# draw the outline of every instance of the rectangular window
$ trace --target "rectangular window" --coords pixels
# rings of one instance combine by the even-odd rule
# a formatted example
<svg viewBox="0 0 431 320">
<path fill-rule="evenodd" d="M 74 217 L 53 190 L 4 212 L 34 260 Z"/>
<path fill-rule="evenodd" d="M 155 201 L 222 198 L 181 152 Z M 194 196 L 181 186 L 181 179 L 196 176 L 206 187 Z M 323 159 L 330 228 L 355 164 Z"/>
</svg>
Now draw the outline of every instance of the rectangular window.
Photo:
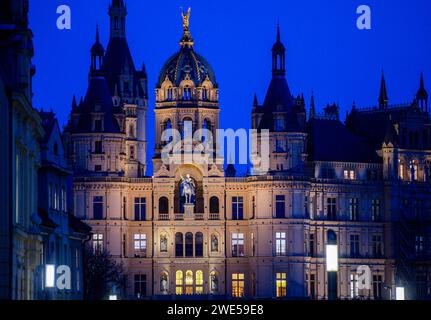
<svg viewBox="0 0 431 320">
<path fill-rule="evenodd" d="M 350 256 L 354 258 L 357 257 L 359 257 L 360 251 L 360 240 L 359 235 L 350 235 Z"/>
<path fill-rule="evenodd" d="M 95 171 L 98 172 L 102 171 L 102 166 L 100 165 L 95 165 Z"/>
<path fill-rule="evenodd" d="M 135 221 L 142 221 L 146 220 L 146 198 L 142 197 L 135 197 L 134 200 L 134 207 Z"/>
<path fill-rule="evenodd" d="M 286 295 L 286 273 L 276 273 L 276 297 L 278 298 L 285 297 Z"/>
<path fill-rule="evenodd" d="M 146 289 L 147 291 L 147 279 L 146 274 L 135 274 L 134 277 L 134 292 L 135 298 L 139 299 L 146 296 L 147 294 Z"/>
<path fill-rule="evenodd" d="M 315 278 L 315 274 L 310 273 L 312 274 L 306 274 L 307 286 L 307 295 L 312 299 L 316 298 L 315 297 L 315 295 L 316 289 L 315 291 L 316 285 Z"/>
<path fill-rule="evenodd" d="M 130 146 L 130 159 L 135 159 L 135 148 L 134 146 Z"/>
<path fill-rule="evenodd" d="M 95 253 L 103 251 L 103 234 L 99 234 L 95 233 L 97 234 L 93 234 L 92 238 L 93 242 L 93 249 Z"/>
<path fill-rule="evenodd" d="M 146 234 L 134 234 L 134 248 L 135 252 L 137 252 L 142 255 L 145 255 L 146 253 L 147 241 Z"/>
<path fill-rule="evenodd" d="M 382 294 L 383 284 L 382 275 L 373 275 L 373 293 L 374 299 L 382 299 Z"/>
<path fill-rule="evenodd" d="M 372 254 L 374 258 L 381 258 L 383 254 L 382 245 L 382 236 L 380 235 L 373 235 L 372 238 Z"/>
<path fill-rule="evenodd" d="M 54 208 L 54 197 L 53 184 L 51 183 L 49 183 L 49 196 L 48 194 L 49 200 L 49 206 L 51 209 Z"/>
<path fill-rule="evenodd" d="M 351 198 L 349 203 L 350 219 L 352 221 L 359 221 L 359 199 L 357 198 Z"/>
<path fill-rule="evenodd" d="M 416 235 L 418 236 L 415 236 L 415 250 L 416 254 L 423 254 L 425 250 L 425 245 L 424 247 L 425 240 L 424 236 L 420 235 Z"/>
<path fill-rule="evenodd" d="M 97 154 L 101 154 L 102 152 L 102 141 L 95 141 L 95 146 L 94 153 Z"/>
<path fill-rule="evenodd" d="M 357 274 L 355 273 L 351 273 L 350 276 L 350 295 L 351 299 L 355 299 L 359 294 L 359 288 L 357 284 L 358 278 Z"/>
<path fill-rule="evenodd" d="M 380 200 L 378 199 L 373 199 L 372 202 L 372 221 L 379 222 L 377 221 L 381 221 L 381 211 Z"/>
<path fill-rule="evenodd" d="M 285 196 L 283 195 L 276 195 L 276 218 L 285 218 Z"/>
<path fill-rule="evenodd" d="M 238 298 L 243 297 L 244 295 L 244 274 L 242 273 L 236 273 L 232 274 L 232 296 Z"/>
<path fill-rule="evenodd" d="M 314 233 L 310 233 L 309 236 L 309 253 L 310 257 L 314 257 L 315 255 L 315 235 Z"/>
<path fill-rule="evenodd" d="M 59 187 L 56 183 L 54 191 L 54 208 L 55 210 L 59 210 L 60 204 L 60 198 Z"/>
<path fill-rule="evenodd" d="M 276 255 L 278 256 L 282 256 L 286 255 L 286 233 L 284 232 L 276 232 Z"/>
<path fill-rule="evenodd" d="M 104 219 L 103 218 L 103 196 L 95 196 L 93 199 L 93 219 L 98 220 Z"/>
<path fill-rule="evenodd" d="M 236 197 L 232 197 L 232 219 L 235 220 L 243 220 L 243 197 L 234 196 Z"/>
<path fill-rule="evenodd" d="M 356 178 L 356 172 L 353 170 L 344 170 L 344 179 L 349 180 L 355 180 Z"/>
<path fill-rule="evenodd" d="M 67 212 L 67 195 L 65 187 L 62 187 L 61 198 L 62 204 L 61 209 L 63 212 Z"/>
<path fill-rule="evenodd" d="M 336 209 L 337 211 L 336 198 L 334 197 L 328 197 L 327 200 L 327 216 L 328 220 L 336 220 Z"/>
<path fill-rule="evenodd" d="M 95 120 L 94 123 L 94 131 L 97 132 L 101 132 L 102 130 L 102 121 L 100 120 Z"/>
<path fill-rule="evenodd" d="M 233 233 L 232 236 L 232 256 L 235 257 L 243 257 L 244 255 L 244 234 L 242 233 Z"/>
</svg>

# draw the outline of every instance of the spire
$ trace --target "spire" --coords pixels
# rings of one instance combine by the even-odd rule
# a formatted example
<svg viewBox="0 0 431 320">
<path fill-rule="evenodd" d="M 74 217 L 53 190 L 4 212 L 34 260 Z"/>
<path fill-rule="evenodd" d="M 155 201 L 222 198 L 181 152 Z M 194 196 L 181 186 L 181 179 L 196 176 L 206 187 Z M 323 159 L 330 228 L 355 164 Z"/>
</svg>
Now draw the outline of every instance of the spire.
<svg viewBox="0 0 431 320">
<path fill-rule="evenodd" d="M 127 9 L 125 5 L 123 0 L 112 0 L 111 4 L 108 11 L 110 18 L 110 38 L 125 38 L 125 22 L 127 14 Z"/>
<path fill-rule="evenodd" d="M 314 92 L 312 91 L 311 99 L 310 104 L 310 110 L 309 119 L 310 119 L 314 118 L 316 114 L 315 113 L 315 107 Z"/>
<path fill-rule="evenodd" d="M 278 23 L 277 25 L 277 30 L 276 41 L 273 46 L 272 49 L 272 72 L 273 76 L 284 76 L 285 74 L 285 48 L 283 44 L 280 39 L 280 28 Z"/>
<path fill-rule="evenodd" d="M 99 29 L 97 24 L 96 26 L 96 31 L 95 42 L 92 47 L 91 50 L 91 73 L 93 74 L 102 70 L 103 66 L 104 49 L 101 43 L 100 44 Z"/>
<path fill-rule="evenodd" d="M 419 107 L 420 107 L 422 111 L 428 112 L 428 94 L 425 88 L 424 83 L 423 77 L 423 73 L 421 73 L 420 78 L 420 85 L 417 93 L 416 96 L 417 103 Z"/>
<path fill-rule="evenodd" d="M 257 95 L 255 92 L 254 97 L 253 106 L 256 107 L 258 107 L 258 102 Z"/>
<path fill-rule="evenodd" d="M 185 47 L 185 46 L 189 47 L 193 47 L 194 42 L 191 36 L 190 30 L 189 28 L 190 22 L 191 8 L 190 6 L 185 14 L 182 9 L 181 7 L 181 15 L 183 22 L 183 34 L 181 39 L 180 42 L 181 47 Z"/>
<path fill-rule="evenodd" d="M 383 70 L 382 72 L 380 89 L 379 102 L 379 107 L 382 109 L 387 108 L 388 104 L 388 97 L 387 92 L 385 79 Z"/>
<path fill-rule="evenodd" d="M 77 107 L 76 97 L 74 93 L 72 103 L 72 109 L 76 109 Z"/>
</svg>

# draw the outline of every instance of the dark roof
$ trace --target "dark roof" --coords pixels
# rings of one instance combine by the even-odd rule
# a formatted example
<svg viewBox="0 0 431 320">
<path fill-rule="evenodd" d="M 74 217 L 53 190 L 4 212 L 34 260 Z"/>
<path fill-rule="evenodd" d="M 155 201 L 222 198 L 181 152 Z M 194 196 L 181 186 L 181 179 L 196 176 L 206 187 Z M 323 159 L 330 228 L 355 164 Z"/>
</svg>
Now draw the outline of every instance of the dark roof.
<svg viewBox="0 0 431 320">
<path fill-rule="evenodd" d="M 181 46 L 180 51 L 171 56 L 163 66 L 159 76 L 157 84 L 159 88 L 166 78 L 167 75 L 169 79 L 175 86 L 179 86 L 180 83 L 185 77 L 187 73 L 189 75 L 190 79 L 194 81 L 195 85 L 200 85 L 205 80 L 207 75 L 214 86 L 217 87 L 217 84 L 214 71 L 209 63 L 200 55 L 194 51 L 192 46 Z"/>
<path fill-rule="evenodd" d="M 92 228 L 77 218 L 72 214 L 69 214 L 68 217 L 68 223 L 69 227 L 73 229 L 74 231 L 79 233 L 90 234 Z"/>
<path fill-rule="evenodd" d="M 301 107 L 295 106 L 294 99 L 293 99 L 285 76 L 273 76 L 269 85 L 265 99 L 262 107 L 258 108 L 255 112 L 263 113 L 262 118 L 257 129 L 265 129 L 274 130 L 274 113 L 281 112 L 286 113 L 285 122 L 286 131 L 291 132 L 304 131 L 304 117 L 300 116 L 300 113 L 306 113 Z"/>
<path fill-rule="evenodd" d="M 147 77 L 144 64 L 141 71 L 137 71 L 132 57 L 130 51 L 126 38 L 120 37 L 112 37 L 109 41 L 104 60 L 104 67 L 109 88 L 111 95 L 113 96 L 115 92 L 115 87 L 116 85 L 119 92 L 120 88 L 120 84 L 119 82 L 120 76 L 125 74 L 133 76 L 133 81 L 131 89 L 134 96 L 147 97 L 147 88 L 142 87 L 140 80 L 143 79 L 147 79 Z"/>
<path fill-rule="evenodd" d="M 40 208 L 38 208 L 38 215 L 40 218 L 42 222 L 41 221 L 41 226 L 52 229 L 56 229 L 59 225 L 54 222 L 54 221 L 50 219 L 48 213 L 44 209 Z"/>
<path fill-rule="evenodd" d="M 40 115 L 42 121 L 42 125 L 45 132 L 45 134 L 41 142 L 43 144 L 47 143 L 50 137 L 54 127 L 55 126 L 57 121 L 54 112 L 52 111 L 47 112 L 43 111 L 39 111 L 39 115 Z"/>
<path fill-rule="evenodd" d="M 311 118 L 308 124 L 308 149 L 309 159 L 313 161 L 335 161 L 346 162 L 369 163 L 380 163 L 381 159 L 377 154 L 374 148 L 368 144 L 364 138 L 355 135 L 347 129 L 345 125 L 338 120 Z"/>
<path fill-rule="evenodd" d="M 75 111 L 80 114 L 80 116 L 77 128 L 73 131 L 76 133 L 84 133 L 93 132 L 90 113 L 95 112 L 104 113 L 104 132 L 117 133 L 121 133 L 120 128 L 114 114 L 114 108 L 111 96 L 108 87 L 106 79 L 102 76 L 98 77 L 92 77 L 90 80 L 87 92 L 83 104 Z"/>
</svg>

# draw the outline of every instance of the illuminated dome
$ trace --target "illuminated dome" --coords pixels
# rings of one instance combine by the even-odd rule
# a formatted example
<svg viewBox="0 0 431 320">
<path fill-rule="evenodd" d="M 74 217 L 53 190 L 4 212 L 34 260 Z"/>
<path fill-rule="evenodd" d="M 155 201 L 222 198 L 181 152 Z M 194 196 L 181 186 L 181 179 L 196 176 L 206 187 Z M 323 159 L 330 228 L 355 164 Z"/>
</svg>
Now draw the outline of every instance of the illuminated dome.
<svg viewBox="0 0 431 320">
<path fill-rule="evenodd" d="M 205 80 L 209 80 L 215 88 L 217 85 L 215 75 L 213 70 L 209 63 L 202 56 L 195 52 L 193 48 L 194 42 L 189 31 L 188 22 L 190 11 L 188 14 L 183 16 L 183 35 L 180 42 L 180 50 L 168 59 L 164 65 L 159 75 L 157 86 L 160 87 L 167 78 L 171 81 L 173 86 L 179 86 L 182 81 L 186 79 L 189 79 L 193 81 L 195 86 L 200 86 Z"/>
</svg>

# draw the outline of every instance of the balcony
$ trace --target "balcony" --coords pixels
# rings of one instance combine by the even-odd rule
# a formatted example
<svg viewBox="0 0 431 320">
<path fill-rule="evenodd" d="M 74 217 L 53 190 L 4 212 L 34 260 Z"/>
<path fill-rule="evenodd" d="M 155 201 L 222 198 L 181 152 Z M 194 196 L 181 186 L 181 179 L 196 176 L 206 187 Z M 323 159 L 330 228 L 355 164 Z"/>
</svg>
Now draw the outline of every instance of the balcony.
<svg viewBox="0 0 431 320">
<path fill-rule="evenodd" d="M 170 220 L 169 219 L 169 214 L 167 213 L 159 213 L 159 220 L 164 221 Z"/>
<path fill-rule="evenodd" d="M 219 214 L 220 213 L 210 213 L 209 216 L 209 220 L 218 220 L 220 219 Z"/>
<path fill-rule="evenodd" d="M 176 221 L 177 220 L 184 220 L 184 214 L 180 213 L 176 213 L 174 217 Z"/>
</svg>

